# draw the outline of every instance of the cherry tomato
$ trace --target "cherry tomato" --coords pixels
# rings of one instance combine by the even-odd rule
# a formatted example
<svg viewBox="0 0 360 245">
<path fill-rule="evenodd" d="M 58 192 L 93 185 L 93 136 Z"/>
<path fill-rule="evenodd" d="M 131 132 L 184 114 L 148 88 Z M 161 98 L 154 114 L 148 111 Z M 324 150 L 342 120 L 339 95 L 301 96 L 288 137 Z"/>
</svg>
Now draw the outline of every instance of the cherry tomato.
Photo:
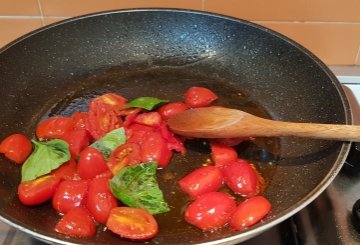
<svg viewBox="0 0 360 245">
<path fill-rule="evenodd" d="M 59 185 L 53 197 L 52 202 L 53 208 L 58 211 L 62 213 L 66 213 L 75 207 L 85 204 L 85 198 L 88 192 L 88 180 L 63 180 Z"/>
<path fill-rule="evenodd" d="M 218 97 L 215 93 L 208 89 L 203 87 L 191 87 L 185 92 L 184 96 L 184 100 L 186 105 L 192 108 L 203 107 L 210 105 L 213 101 L 217 99 Z"/>
<path fill-rule="evenodd" d="M 225 165 L 237 160 L 238 156 L 237 152 L 231 147 L 226 145 L 214 143 L 210 143 L 211 151 L 211 157 L 213 161 L 217 167 L 221 167 L 225 166 Z"/>
<path fill-rule="evenodd" d="M 25 136 L 21 134 L 12 134 L 4 139 L 1 143 L 0 146 L 0 153 L 2 153 L 9 159 L 19 164 L 24 162 L 30 154 L 32 150 L 32 145 L 30 140 Z"/>
<path fill-rule="evenodd" d="M 65 133 L 62 138 L 64 140 L 69 144 L 69 150 L 71 154 L 72 157 L 74 158 L 84 149 L 90 144 L 90 139 L 91 137 L 87 130 L 83 129 L 79 129 L 75 130 L 71 130 Z"/>
<path fill-rule="evenodd" d="M 136 143 L 140 145 L 142 144 L 146 137 L 145 137 L 147 133 L 155 131 L 154 130 L 154 128 L 152 127 L 136 123 L 132 123 L 127 129 L 126 127 L 127 142 L 132 143 Z"/>
<path fill-rule="evenodd" d="M 122 120 L 117 116 L 115 111 L 109 106 L 96 99 L 95 99 L 90 102 L 89 108 L 88 117 L 85 123 L 86 124 L 86 128 L 90 133 L 94 139 L 98 139 L 102 137 L 107 133 L 113 130 L 122 126 Z"/>
<path fill-rule="evenodd" d="M 106 164 L 111 171 L 115 175 L 126 166 L 137 164 L 141 162 L 141 150 L 139 145 L 135 143 L 126 143 L 122 145 L 121 145 L 114 150 Z"/>
<path fill-rule="evenodd" d="M 30 181 L 21 182 L 18 187 L 18 193 L 19 199 L 23 204 L 28 205 L 37 205 L 45 202 L 51 199 L 54 194 L 57 187 L 61 179 L 53 175 L 46 175 Z"/>
<path fill-rule="evenodd" d="M 149 113 L 144 113 L 137 115 L 135 119 L 134 120 L 135 123 L 137 123 L 153 127 L 158 127 L 162 121 L 162 119 L 159 113 L 157 112 L 147 112 Z"/>
<path fill-rule="evenodd" d="M 96 232 L 96 228 L 93 220 L 91 216 L 87 210 L 83 207 L 76 207 L 72 209 L 62 217 L 55 227 L 55 231 L 63 234 L 78 237 L 90 237 L 94 236 Z"/>
<path fill-rule="evenodd" d="M 93 178 L 89 183 L 89 188 L 87 202 L 86 204 L 88 209 L 97 222 L 105 224 L 110 214 L 110 210 L 116 207 L 118 203 L 116 199 L 111 192 L 109 186 L 109 178 Z"/>
<path fill-rule="evenodd" d="M 194 201 L 186 208 L 184 217 L 187 222 L 199 228 L 204 231 L 214 230 L 223 226 L 229 222 L 232 216 L 236 209 L 236 203 L 233 197 L 227 193 L 217 192 L 210 192 L 200 196 Z"/>
<path fill-rule="evenodd" d="M 157 110 L 160 114 L 163 120 L 167 120 L 171 118 L 177 114 L 188 109 L 188 107 L 185 103 L 179 102 L 173 102 L 162 106 Z"/>
<path fill-rule="evenodd" d="M 223 167 L 223 174 L 226 185 L 236 193 L 242 196 L 247 197 L 255 196 L 260 192 L 261 188 L 260 182 L 258 178 L 258 175 L 256 171 L 246 160 L 239 159 L 235 161 L 228 164 Z"/>
<path fill-rule="evenodd" d="M 141 158 L 142 162 L 147 162 L 154 161 L 158 163 L 158 168 L 162 168 L 166 167 L 169 163 L 172 156 L 172 152 L 168 147 L 166 141 L 164 140 L 159 132 L 150 132 L 146 134 L 146 137 L 143 142 L 141 146 Z"/>
<path fill-rule="evenodd" d="M 194 198 L 205 193 L 217 191 L 223 184 L 223 178 L 221 170 L 217 167 L 213 166 L 205 166 L 197 169 L 193 171 L 181 179 L 178 183 L 181 189 L 193 198 Z"/>
<path fill-rule="evenodd" d="M 166 123 L 164 122 L 162 122 L 159 127 L 161 135 L 165 140 L 167 143 L 168 147 L 170 150 L 174 150 L 183 154 L 185 154 L 186 150 L 182 142 L 177 138 L 175 136 L 168 128 Z"/>
<path fill-rule="evenodd" d="M 88 112 L 74 112 L 71 117 L 73 120 L 74 124 L 73 129 L 77 130 L 78 129 L 86 129 L 86 121 L 88 117 Z"/>
<path fill-rule="evenodd" d="M 102 154 L 99 150 L 96 149 L 91 147 L 87 147 L 80 153 L 77 166 L 77 171 L 81 179 L 91 179 L 100 174 L 108 170 L 106 163 Z"/>
<path fill-rule="evenodd" d="M 77 167 L 76 163 L 74 159 L 70 159 L 69 161 L 63 164 L 58 168 L 52 171 L 52 175 L 53 175 L 57 177 L 62 180 L 66 180 L 65 179 L 69 180 L 73 180 L 78 179 L 80 178 L 77 173 Z"/>
<path fill-rule="evenodd" d="M 271 204 L 265 197 L 261 196 L 256 196 L 248 199 L 239 204 L 236 210 L 233 215 L 230 223 L 230 227 L 235 230 L 241 230 L 251 226 L 258 222 L 268 214 L 271 209 Z"/>
<path fill-rule="evenodd" d="M 95 98 L 94 101 L 97 101 L 95 102 L 103 104 L 115 111 L 119 111 L 123 109 L 124 109 L 126 101 L 127 101 L 125 98 L 117 94 L 113 93 L 108 93 L 104 94 Z"/>
<path fill-rule="evenodd" d="M 154 217 L 147 211 L 143 209 L 138 208 L 126 207 L 117 207 L 112 209 L 109 217 L 106 224 L 107 228 L 113 232 L 124 238 L 138 240 L 144 240 L 149 239 L 153 237 L 157 234 L 158 230 L 158 225 Z"/>
<path fill-rule="evenodd" d="M 69 117 L 64 117 L 58 116 L 60 117 L 51 117 L 43 121 L 37 126 L 36 133 L 37 138 L 41 140 L 59 138 L 61 139 L 66 132 L 73 129 L 74 123 L 73 119 Z"/>
</svg>

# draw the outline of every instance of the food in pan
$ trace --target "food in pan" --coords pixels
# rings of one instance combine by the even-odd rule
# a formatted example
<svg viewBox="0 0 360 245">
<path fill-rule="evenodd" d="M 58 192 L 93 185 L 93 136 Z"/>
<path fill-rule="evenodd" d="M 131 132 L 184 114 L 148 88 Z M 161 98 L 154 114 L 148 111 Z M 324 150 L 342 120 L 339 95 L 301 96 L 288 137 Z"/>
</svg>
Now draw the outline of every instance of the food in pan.
<svg viewBox="0 0 360 245">
<path fill-rule="evenodd" d="M 166 120 L 183 111 L 193 108 L 209 106 L 218 98 L 215 93 L 205 87 L 191 87 L 184 93 L 184 102 L 173 102 L 152 97 L 141 97 L 130 101 L 115 93 L 106 93 L 91 100 L 87 111 L 78 111 L 67 117 L 63 116 L 50 117 L 40 122 L 36 129 L 36 139 L 30 140 L 22 134 L 13 134 L 4 139 L 0 145 L 0 152 L 14 162 L 21 165 L 21 179 L 18 189 L 18 198 L 24 205 L 35 206 L 49 201 L 59 214 L 59 221 L 54 228 L 57 232 L 72 236 L 89 237 L 95 235 L 98 224 L 106 225 L 107 229 L 126 239 L 139 240 L 147 240 L 153 238 L 160 228 L 156 220 L 156 216 L 171 210 L 157 181 L 157 173 L 169 165 L 174 152 L 186 156 L 185 139 L 176 136 L 167 127 Z M 188 223 L 206 232 L 222 228 L 237 230 L 245 229 L 260 221 L 271 209 L 271 203 L 263 196 L 265 181 L 254 165 L 244 159 L 240 159 L 237 152 L 232 146 L 244 139 L 210 140 L 210 161 L 181 177 L 177 183 L 178 189 L 189 197 L 184 203 L 184 209 L 178 211 Z M 170 180 L 174 177 L 168 176 Z"/>
</svg>

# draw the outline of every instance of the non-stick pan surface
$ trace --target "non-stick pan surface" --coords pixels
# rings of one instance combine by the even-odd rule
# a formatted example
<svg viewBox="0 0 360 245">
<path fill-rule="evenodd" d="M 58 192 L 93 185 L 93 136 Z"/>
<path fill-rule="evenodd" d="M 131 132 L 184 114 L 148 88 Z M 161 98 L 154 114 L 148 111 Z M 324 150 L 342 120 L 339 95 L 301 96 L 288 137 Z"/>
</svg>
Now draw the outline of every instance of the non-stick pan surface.
<svg viewBox="0 0 360 245">
<path fill-rule="evenodd" d="M 219 105 L 246 110 L 259 115 L 277 120 L 305 122 L 351 124 L 351 117 L 348 105 L 339 83 L 322 62 L 309 52 L 289 39 L 263 27 L 244 21 L 210 14 L 177 10 L 130 10 L 101 13 L 72 19 L 41 29 L 15 41 L 0 51 L 0 139 L 17 131 L 32 137 L 37 123 L 45 117 L 55 115 L 68 115 L 76 110 L 86 110 L 86 103 L 95 96 L 110 91 L 117 92 L 129 99 L 141 96 L 152 96 L 173 100 L 182 100 L 182 95 L 189 86 L 206 86 L 219 95 Z M 211 233 L 204 233 L 181 221 L 182 212 L 178 210 L 158 216 L 160 233 L 148 244 L 176 244 L 237 242 L 248 238 L 271 227 L 294 214 L 320 194 L 333 179 L 341 167 L 349 147 L 349 143 L 293 138 L 281 138 L 259 139 L 241 144 L 237 148 L 241 156 L 249 159 L 256 164 L 266 179 L 268 186 L 264 194 L 272 203 L 273 209 L 266 219 L 252 228 L 241 232 L 232 232 L 227 228 Z M 74 243 L 99 244 L 127 244 L 132 242 L 121 239 L 109 231 L 99 230 L 95 238 L 87 239 L 72 238 L 56 233 L 53 229 L 59 217 L 49 204 L 33 207 L 24 207 L 17 199 L 16 190 L 19 182 L 20 168 L 1 156 L 0 187 L 0 214 L 2 220 L 40 239 L 63 244 Z M 185 200 L 176 184 L 176 180 L 208 158 L 209 147 L 197 141 L 187 143 L 188 152 L 185 157 L 176 155 L 167 169 L 159 172 L 160 185 L 170 205 L 179 206 L 179 200 Z M 161 177 L 167 172 L 171 172 L 176 178 L 169 182 Z M 175 198 L 171 191 L 177 193 Z"/>
</svg>

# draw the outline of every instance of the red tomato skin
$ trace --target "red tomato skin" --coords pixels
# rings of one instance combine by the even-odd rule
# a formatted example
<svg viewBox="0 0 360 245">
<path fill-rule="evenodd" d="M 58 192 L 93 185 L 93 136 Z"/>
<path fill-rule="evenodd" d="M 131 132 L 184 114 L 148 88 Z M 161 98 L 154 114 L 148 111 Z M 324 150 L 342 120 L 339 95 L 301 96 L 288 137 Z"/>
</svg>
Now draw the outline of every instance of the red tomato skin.
<svg viewBox="0 0 360 245">
<path fill-rule="evenodd" d="M 181 189 L 189 195 L 190 197 L 195 198 L 203 194 L 210 192 L 214 192 L 218 190 L 222 187 L 223 183 L 223 178 L 221 170 L 217 167 L 213 166 L 205 166 L 197 169 L 193 171 L 181 179 L 178 183 Z"/>
<path fill-rule="evenodd" d="M 90 237 L 94 236 L 96 232 L 96 228 L 93 220 L 87 209 L 83 207 L 76 207 L 68 211 L 60 220 L 55 227 L 55 231 L 67 235 L 77 237 Z"/>
<path fill-rule="evenodd" d="M 242 159 L 239 159 L 233 162 L 226 165 L 222 168 L 224 179 L 227 186 L 237 194 L 246 197 L 251 197 L 257 195 L 261 191 L 261 187 L 260 182 L 258 178 L 258 174 L 254 168 L 247 161 Z"/>
<path fill-rule="evenodd" d="M 153 132 L 156 130 L 152 127 L 136 123 L 134 123 L 129 126 L 129 127 L 125 129 L 127 138 L 128 139 L 127 142 L 132 143 L 136 143 L 140 145 L 142 144 L 146 137 L 147 133 L 152 132 Z"/>
<path fill-rule="evenodd" d="M 60 116 L 56 117 L 51 117 L 46 119 L 39 124 L 36 129 L 36 135 L 39 140 L 45 140 L 57 138 L 61 139 L 66 132 L 73 129 L 74 123 L 73 119 L 69 117 L 63 117 Z"/>
<path fill-rule="evenodd" d="M 211 151 L 211 157 L 213 161 L 217 167 L 222 167 L 234 161 L 238 158 L 238 155 L 234 148 L 231 147 L 226 145 L 215 143 L 210 143 Z"/>
<path fill-rule="evenodd" d="M 110 190 L 109 185 L 109 178 L 93 178 L 89 183 L 89 187 L 88 196 L 86 204 L 87 208 L 90 212 L 96 221 L 100 223 L 105 224 L 110 214 L 111 209 L 115 208 L 118 204 L 117 199 L 113 195 Z"/>
<path fill-rule="evenodd" d="M 236 209 L 236 203 L 234 198 L 230 195 L 226 193 L 220 192 L 209 192 L 198 197 L 186 208 L 184 216 L 185 220 L 189 223 L 195 226 L 204 231 L 208 231 L 217 229 L 223 226 L 229 222 L 232 216 Z"/>
<path fill-rule="evenodd" d="M 21 134 L 12 134 L 4 139 L 1 143 L 0 146 L 0 153 L 3 153 L 7 158 L 16 163 L 20 164 L 24 162 L 30 154 L 32 151 L 32 145 L 30 140 L 25 136 Z"/>
<path fill-rule="evenodd" d="M 69 161 L 63 164 L 58 168 L 52 171 L 51 174 L 57 177 L 62 180 L 73 180 L 80 179 L 80 178 L 77 173 L 77 167 L 76 163 L 74 159 L 70 159 Z"/>
<path fill-rule="evenodd" d="M 86 121 L 88 117 L 88 112 L 74 112 L 71 117 L 73 120 L 74 124 L 73 129 L 75 130 L 82 129 L 86 129 Z"/>
<path fill-rule="evenodd" d="M 59 185 L 57 189 L 54 194 L 52 201 L 52 205 L 54 209 L 61 213 L 66 213 L 72 209 L 81 205 L 85 205 L 86 201 L 86 197 L 88 192 L 88 180 L 63 180 Z"/>
<path fill-rule="evenodd" d="M 262 196 L 256 196 L 245 200 L 239 204 L 231 219 L 230 223 L 230 227 L 234 230 L 241 230 L 249 227 L 259 222 L 263 218 L 270 212 L 272 206 L 270 202 L 266 198 Z"/>
<path fill-rule="evenodd" d="M 185 92 L 184 97 L 185 104 L 189 107 L 193 108 L 204 107 L 209 105 L 215 100 L 219 97 L 213 92 L 209 89 L 202 87 L 191 87 Z"/>
<path fill-rule="evenodd" d="M 141 149 L 139 145 L 135 143 L 126 143 L 122 145 L 121 145 L 114 150 L 106 163 L 108 167 L 114 175 L 115 175 L 121 171 L 124 167 L 131 165 L 137 164 L 141 162 Z"/>
<path fill-rule="evenodd" d="M 158 225 L 154 217 L 147 211 L 143 209 L 138 208 L 126 207 L 117 207 L 112 209 L 109 217 L 106 224 L 107 228 L 113 232 L 124 238 L 136 240 L 147 240 L 153 238 L 158 232 Z"/>
<path fill-rule="evenodd" d="M 161 135 L 165 140 L 167 143 L 168 147 L 170 150 L 174 150 L 181 153 L 181 154 L 185 154 L 186 150 L 184 146 L 182 141 L 181 141 L 177 138 L 175 136 L 168 128 L 167 124 L 164 122 L 162 122 L 159 128 L 160 130 Z"/>
<path fill-rule="evenodd" d="M 173 117 L 179 113 L 184 111 L 188 109 L 188 107 L 185 103 L 179 102 L 172 102 L 162 106 L 157 110 L 161 116 L 164 121 L 165 119 L 165 121 Z"/>
<path fill-rule="evenodd" d="M 54 194 L 56 189 L 60 182 L 59 178 L 53 175 L 48 175 L 37 178 L 36 180 L 21 182 L 18 187 L 18 196 L 20 201 L 25 205 L 31 206 L 41 204 L 51 199 Z"/>
<path fill-rule="evenodd" d="M 161 115 L 157 112 L 146 112 L 148 113 L 144 113 L 137 115 L 135 119 L 134 120 L 135 123 L 137 123 L 152 127 L 158 127 L 162 121 Z"/>
<path fill-rule="evenodd" d="M 69 145 L 69 150 L 71 154 L 72 157 L 74 158 L 84 149 L 90 144 L 90 141 L 91 137 L 88 131 L 84 129 L 79 129 L 75 130 L 71 130 L 65 133 L 62 139 L 66 141 Z"/>
<path fill-rule="evenodd" d="M 172 156 L 172 152 L 168 147 L 166 141 L 164 140 L 159 132 L 151 132 L 147 134 L 141 146 L 141 156 L 142 162 L 149 162 L 154 161 L 158 163 L 158 168 L 162 168 L 166 167 L 169 163 Z"/>
<path fill-rule="evenodd" d="M 81 179 L 91 179 L 104 172 L 108 170 L 108 166 L 107 166 L 104 158 L 101 152 L 96 149 L 91 147 L 87 147 L 80 153 L 77 166 L 77 171 Z"/>
</svg>

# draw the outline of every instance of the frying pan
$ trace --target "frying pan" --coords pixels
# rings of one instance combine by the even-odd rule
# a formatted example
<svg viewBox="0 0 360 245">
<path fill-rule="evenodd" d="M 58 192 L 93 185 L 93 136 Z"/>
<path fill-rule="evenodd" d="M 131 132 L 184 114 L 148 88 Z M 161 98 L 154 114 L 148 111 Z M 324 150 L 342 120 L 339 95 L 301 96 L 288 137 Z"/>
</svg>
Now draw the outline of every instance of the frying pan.
<svg viewBox="0 0 360 245">
<path fill-rule="evenodd" d="M 117 92 L 130 100 L 142 96 L 152 96 L 181 102 L 183 93 L 191 86 L 203 86 L 211 89 L 220 96 L 217 104 L 233 108 L 238 108 L 261 116 L 279 120 L 302 122 L 351 124 L 351 115 L 347 101 L 339 83 L 331 72 L 318 58 L 295 42 L 271 30 L 246 21 L 208 13 L 170 9 L 139 9 L 98 13 L 71 19 L 38 30 L 16 40 L 2 49 L 0 55 L 0 138 L 19 131 L 31 137 L 38 122 L 47 117 L 57 115 L 68 115 L 77 110 L 86 110 L 89 99 L 106 92 Z M 237 243 L 260 233 L 293 215 L 317 197 L 332 181 L 340 169 L 349 149 L 349 143 L 284 137 L 280 138 L 256 139 L 242 143 L 236 148 L 241 156 L 254 162 L 266 179 L 267 187 L 264 195 L 272 202 L 273 210 L 263 221 L 249 229 L 236 233 L 227 228 L 210 233 L 204 233 L 184 222 L 181 218 L 185 197 L 177 187 L 176 181 L 189 171 L 209 158 L 209 147 L 200 140 L 187 142 L 188 154 L 184 157 L 176 154 L 168 168 L 159 173 L 160 185 L 170 206 L 179 206 L 176 210 L 157 216 L 161 232 L 147 244 Z M 19 182 L 20 168 L 1 156 L 0 187 L 0 210 L 1 220 L 43 241 L 62 244 L 82 243 L 87 244 L 132 244 L 132 241 L 122 239 L 108 231 L 102 231 L 101 227 L 94 238 L 85 239 L 73 238 L 56 233 L 53 229 L 59 217 L 49 203 L 35 207 L 26 207 L 20 204 L 16 195 L 16 189 Z M 161 176 L 169 171 L 176 177 L 171 181 L 164 181 Z M 178 195 L 171 195 L 172 190 Z"/>
</svg>

